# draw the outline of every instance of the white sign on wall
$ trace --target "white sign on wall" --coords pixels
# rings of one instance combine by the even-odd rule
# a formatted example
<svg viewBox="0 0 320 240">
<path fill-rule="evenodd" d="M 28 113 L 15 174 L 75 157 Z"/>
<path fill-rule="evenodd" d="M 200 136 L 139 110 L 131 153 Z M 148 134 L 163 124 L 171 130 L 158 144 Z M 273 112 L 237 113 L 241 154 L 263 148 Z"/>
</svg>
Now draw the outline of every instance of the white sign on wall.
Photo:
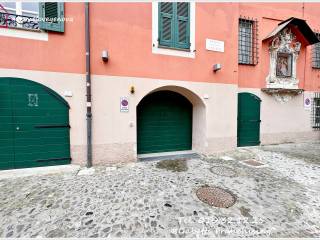
<svg viewBox="0 0 320 240">
<path fill-rule="evenodd" d="M 224 41 L 222 41 L 211 39 L 206 39 L 206 49 L 210 51 L 224 52 Z"/>
<path fill-rule="evenodd" d="M 128 97 L 120 97 L 120 112 L 129 112 L 129 102 Z"/>
</svg>

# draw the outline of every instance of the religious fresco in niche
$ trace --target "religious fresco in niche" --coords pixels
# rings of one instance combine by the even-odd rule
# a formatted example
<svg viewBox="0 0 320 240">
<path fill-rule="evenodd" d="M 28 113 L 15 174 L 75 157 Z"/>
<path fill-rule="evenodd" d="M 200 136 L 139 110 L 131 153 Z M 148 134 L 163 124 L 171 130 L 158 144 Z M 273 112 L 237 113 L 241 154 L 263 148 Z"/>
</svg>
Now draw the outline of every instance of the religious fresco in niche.
<svg viewBox="0 0 320 240">
<path fill-rule="evenodd" d="M 291 54 L 279 53 L 277 54 L 276 67 L 276 76 L 279 77 L 291 77 L 292 75 L 292 56 Z"/>
<path fill-rule="evenodd" d="M 298 85 L 299 81 L 297 78 L 297 72 L 296 74 L 297 66 L 296 66 L 299 53 L 300 53 L 301 43 L 296 40 L 296 36 L 291 32 L 290 28 L 285 28 L 275 36 L 271 43 L 269 48 L 270 58 L 270 67 L 269 74 L 266 79 L 267 83 L 267 88 L 284 89 L 298 89 Z"/>
</svg>

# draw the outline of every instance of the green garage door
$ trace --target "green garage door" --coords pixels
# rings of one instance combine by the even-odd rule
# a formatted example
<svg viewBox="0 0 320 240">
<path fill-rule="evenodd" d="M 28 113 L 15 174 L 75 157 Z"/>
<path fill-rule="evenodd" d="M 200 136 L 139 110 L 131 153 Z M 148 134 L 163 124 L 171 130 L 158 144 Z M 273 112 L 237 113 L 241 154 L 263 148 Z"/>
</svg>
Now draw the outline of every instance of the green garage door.
<svg viewBox="0 0 320 240">
<path fill-rule="evenodd" d="M 237 144 L 239 147 L 244 146 L 254 146 L 260 144 L 260 105 L 261 101 L 258 97 L 253 94 L 249 93 L 238 93 L 238 115 Z"/>
<path fill-rule="evenodd" d="M 174 151 L 189 150 L 192 148 L 192 104 L 183 96 L 177 93 L 170 91 L 159 91 L 146 96 L 139 104 L 137 108 L 137 136 L 138 154 Z"/>
<path fill-rule="evenodd" d="M 67 103 L 64 99 L 48 88 L 40 84 L 28 80 L 17 78 L 0 78 L 0 169 L 24 168 L 65 164 L 69 164 L 71 159 L 70 154 L 69 129 L 69 107 Z"/>
</svg>

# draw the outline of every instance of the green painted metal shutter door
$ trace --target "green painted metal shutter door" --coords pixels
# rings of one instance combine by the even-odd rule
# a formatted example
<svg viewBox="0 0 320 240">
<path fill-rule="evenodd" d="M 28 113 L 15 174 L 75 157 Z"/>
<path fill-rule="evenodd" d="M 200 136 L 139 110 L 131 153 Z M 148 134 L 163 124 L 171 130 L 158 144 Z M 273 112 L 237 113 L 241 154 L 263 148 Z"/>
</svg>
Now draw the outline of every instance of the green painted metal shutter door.
<svg viewBox="0 0 320 240">
<path fill-rule="evenodd" d="M 0 169 L 9 169 L 14 168 L 13 161 L 14 163 L 14 135 L 12 119 L 11 97 L 10 80 L 8 79 L 0 79 Z"/>
<path fill-rule="evenodd" d="M 34 167 L 55 165 L 66 164 L 70 163 L 69 119 L 69 108 L 66 102 L 59 96 L 47 87 L 37 83 L 23 79 L 15 78 L 0 78 L 0 82 L 10 81 L 9 92 L 11 96 L 11 103 L 10 107 L 11 115 L 11 124 L 13 133 L 11 142 L 14 154 L 14 156 L 11 160 L 11 168 L 17 168 Z"/>
<path fill-rule="evenodd" d="M 171 91 L 159 91 L 146 96 L 140 103 L 137 108 L 137 132 L 138 154 L 174 151 L 189 150 L 192 148 L 192 105 L 186 98 L 179 94 Z"/>
<path fill-rule="evenodd" d="M 260 106 L 261 100 L 256 96 L 250 93 L 238 93 L 238 126 L 237 133 L 238 137 L 237 141 L 239 146 L 254 146 L 260 144 Z"/>
</svg>

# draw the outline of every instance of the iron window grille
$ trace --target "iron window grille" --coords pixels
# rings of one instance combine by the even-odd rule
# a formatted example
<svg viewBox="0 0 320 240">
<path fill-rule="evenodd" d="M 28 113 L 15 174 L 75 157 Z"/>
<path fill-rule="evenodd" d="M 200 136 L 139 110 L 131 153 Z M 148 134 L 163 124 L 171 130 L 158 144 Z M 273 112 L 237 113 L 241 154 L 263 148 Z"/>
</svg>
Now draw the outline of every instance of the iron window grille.
<svg viewBox="0 0 320 240">
<path fill-rule="evenodd" d="M 35 30 L 39 29 L 39 18 L 38 20 L 39 14 L 39 3 L 35 2 L 0 2 L 0 27 L 9 28 L 16 28 L 31 29 Z"/>
<path fill-rule="evenodd" d="M 318 93 L 314 93 L 314 97 L 312 103 L 312 127 L 316 129 L 320 129 L 320 92 L 316 92 Z"/>
<path fill-rule="evenodd" d="M 316 69 L 320 69 L 320 43 L 317 43 L 312 45 L 312 67 Z M 315 34 L 318 38 L 320 41 L 320 34 L 319 32 L 315 32 Z"/>
<path fill-rule="evenodd" d="M 238 63 L 240 64 L 253 65 L 257 65 L 258 63 L 258 22 L 256 19 L 252 19 L 243 17 L 239 17 L 239 26 L 238 47 Z"/>
<path fill-rule="evenodd" d="M 8 13 L 0 12 L 0 25 L 1 27 L 10 28 L 17 28 L 30 29 L 37 30 L 39 29 L 39 25 L 38 18 L 27 16 L 12 14 Z"/>
</svg>

